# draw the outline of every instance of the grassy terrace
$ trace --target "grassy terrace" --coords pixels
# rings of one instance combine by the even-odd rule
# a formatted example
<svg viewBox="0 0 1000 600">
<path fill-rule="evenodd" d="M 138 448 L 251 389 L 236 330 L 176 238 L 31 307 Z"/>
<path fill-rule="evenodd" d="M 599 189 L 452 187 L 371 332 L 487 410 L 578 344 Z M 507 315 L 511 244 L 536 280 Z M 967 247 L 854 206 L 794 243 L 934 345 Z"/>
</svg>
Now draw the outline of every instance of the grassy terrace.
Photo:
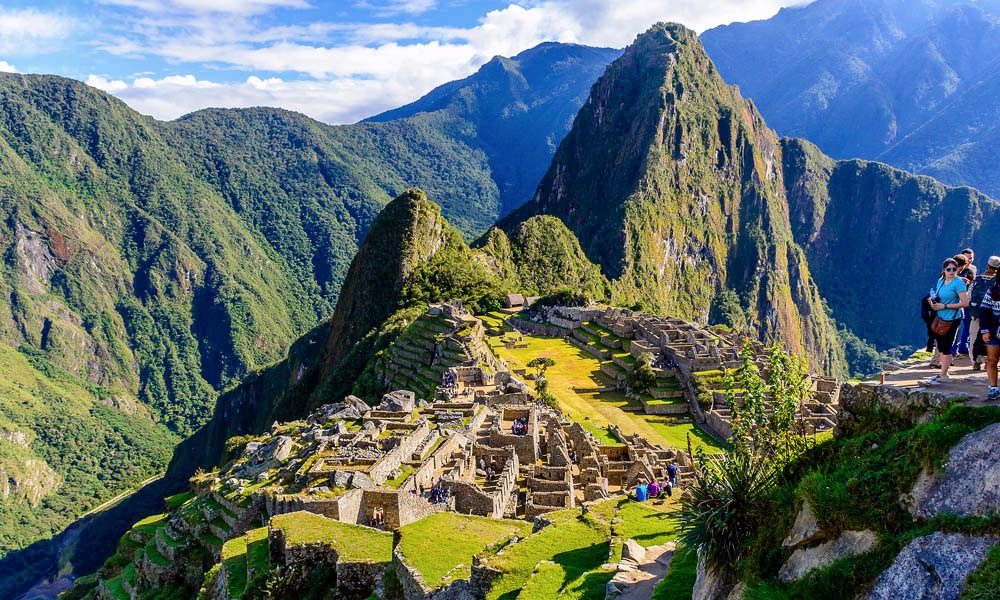
<svg viewBox="0 0 1000 600">
<path fill-rule="evenodd" d="M 287 545 L 306 544 L 323 544 L 333 547 L 341 558 L 348 561 L 391 562 L 393 537 L 391 533 L 373 530 L 368 528 L 336 521 L 310 513 L 301 511 L 293 513 L 274 516 L 270 522 L 271 527 L 282 529 Z"/>
<path fill-rule="evenodd" d="M 149 535 L 151 536 L 155 534 L 156 529 L 167 522 L 167 516 L 164 512 L 156 515 L 152 515 L 134 524 L 132 528 L 133 529 L 145 535 Z"/>
<path fill-rule="evenodd" d="M 247 547 L 247 559 L 248 567 L 257 573 L 263 573 L 268 569 L 269 561 L 269 554 L 268 531 L 267 527 L 260 527 L 247 532 L 245 536 Z"/>
<path fill-rule="evenodd" d="M 236 598 L 240 597 L 245 593 L 247 584 L 247 542 L 245 537 L 241 536 L 229 540 L 223 545 L 221 553 L 222 567 L 227 572 L 227 591 L 230 597 Z"/>
<path fill-rule="evenodd" d="M 523 537 L 531 532 L 532 524 L 521 521 L 502 520 L 444 512 L 435 514 L 401 528 L 399 549 L 409 563 L 421 573 L 427 586 L 433 588 L 449 580 L 470 578 L 472 557 L 489 547 L 499 545 L 514 536 Z M 447 532 L 447 539 L 443 539 L 442 532 Z"/>
<path fill-rule="evenodd" d="M 494 353 L 506 360 L 512 369 L 524 368 L 531 359 L 542 356 L 552 358 L 557 363 L 546 372 L 550 390 L 560 402 L 560 407 L 597 436 L 604 443 L 616 443 L 605 428 L 610 423 L 615 423 L 627 434 L 638 433 L 655 443 L 686 449 L 687 433 L 691 435 L 693 448 L 701 447 L 710 453 L 723 451 L 720 443 L 692 423 L 683 423 L 670 416 L 647 415 L 623 410 L 629 408 L 641 411 L 641 403 L 628 399 L 622 392 L 577 392 L 576 388 L 586 389 L 609 386 L 615 383 L 600 371 L 600 360 L 563 339 L 539 337 L 525 335 L 523 343 L 528 347 L 507 349 L 496 336 L 488 339 Z"/>
<path fill-rule="evenodd" d="M 597 509 L 581 516 L 579 509 L 571 509 L 546 515 L 554 524 L 524 539 L 500 554 L 489 559 L 489 564 L 503 573 L 496 581 L 486 596 L 487 600 L 544 599 L 558 597 L 567 599 L 596 597 L 592 594 L 600 589 L 602 598 L 605 584 L 613 574 L 598 571 L 607 558 L 610 546 L 610 524 L 614 510 L 612 505 L 607 515 Z M 533 576 L 536 566 L 543 560 L 553 561 L 554 565 L 544 567 L 538 576 Z"/>
</svg>

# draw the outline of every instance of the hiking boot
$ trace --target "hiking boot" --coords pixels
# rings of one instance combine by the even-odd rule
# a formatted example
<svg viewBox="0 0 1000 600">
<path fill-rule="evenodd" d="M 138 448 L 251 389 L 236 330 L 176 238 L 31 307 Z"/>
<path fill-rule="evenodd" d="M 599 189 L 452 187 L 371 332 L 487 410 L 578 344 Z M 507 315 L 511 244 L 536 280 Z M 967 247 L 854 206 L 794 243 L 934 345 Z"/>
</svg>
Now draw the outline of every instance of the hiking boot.
<svg viewBox="0 0 1000 600">
<path fill-rule="evenodd" d="M 931 385 L 938 385 L 944 383 L 949 383 L 951 380 L 951 378 L 946 376 L 944 378 L 940 375 L 934 375 L 925 381 L 926 384 Z"/>
<path fill-rule="evenodd" d="M 983 366 L 981 362 L 977 360 L 973 362 L 972 366 L 972 370 L 975 371 L 981 371 Z"/>
<path fill-rule="evenodd" d="M 987 401 L 994 401 L 1000 398 L 1000 390 L 994 387 L 989 389 L 987 396 Z"/>
</svg>

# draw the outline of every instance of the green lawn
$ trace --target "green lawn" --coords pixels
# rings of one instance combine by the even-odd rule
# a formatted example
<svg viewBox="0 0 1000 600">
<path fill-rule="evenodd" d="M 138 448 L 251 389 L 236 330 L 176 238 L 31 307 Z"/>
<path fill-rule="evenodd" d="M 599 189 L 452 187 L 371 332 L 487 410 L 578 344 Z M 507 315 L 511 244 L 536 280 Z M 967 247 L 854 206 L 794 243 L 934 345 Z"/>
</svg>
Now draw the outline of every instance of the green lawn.
<svg viewBox="0 0 1000 600">
<path fill-rule="evenodd" d="M 679 508 L 679 493 L 675 493 L 672 497 L 667 498 L 663 504 L 655 504 L 651 501 L 640 503 L 625 499 L 620 499 L 617 517 L 622 520 L 615 527 L 616 532 L 623 540 L 634 539 L 644 547 L 657 546 L 676 539 L 678 535 L 676 512 Z"/>
<path fill-rule="evenodd" d="M 600 371 L 600 360 L 561 338 L 549 338 L 524 335 L 523 342 L 529 347 L 508 349 L 495 337 L 488 339 L 495 354 L 507 361 L 511 369 L 524 368 L 531 359 L 538 357 L 550 357 L 557 363 L 546 372 L 550 391 L 559 401 L 561 408 L 595 434 L 604 443 L 611 444 L 617 442 L 605 430 L 609 423 L 617 424 L 626 435 L 638 433 L 653 442 L 682 449 L 687 447 L 687 433 L 691 434 L 693 448 L 701 447 L 708 453 L 722 452 L 723 448 L 719 442 L 692 423 L 677 423 L 674 418 L 624 411 L 626 407 L 641 409 L 639 401 L 627 399 L 622 392 L 577 392 L 574 388 L 592 388 L 612 385 L 613 381 Z"/>
<path fill-rule="evenodd" d="M 322 544 L 332 546 L 341 558 L 348 561 L 390 562 L 392 551 L 392 533 L 378 531 L 356 525 L 344 523 L 303 511 L 298 512 L 273 516 L 270 522 L 271 527 L 283 530 L 287 545 L 306 544 Z"/>
<path fill-rule="evenodd" d="M 514 536 L 523 537 L 531 532 L 532 524 L 522 521 L 503 520 L 441 512 L 400 528 L 399 550 L 411 565 L 421 573 L 427 586 L 433 589 L 442 583 L 447 574 L 451 580 L 470 578 L 472 557 L 492 545 L 498 545 Z"/>
<path fill-rule="evenodd" d="M 593 511 L 581 517 L 579 509 L 570 509 L 546 515 L 554 524 L 506 549 L 503 553 L 489 559 L 490 567 L 499 569 L 503 573 L 495 582 L 486 596 L 487 600 L 502 600 L 563 597 L 578 598 L 583 596 L 569 594 L 567 587 L 588 573 L 596 570 L 607 560 L 610 544 L 610 518 L 599 511 Z M 521 591 L 531 578 L 536 567 L 542 559 L 556 563 L 555 567 L 547 568 L 539 581 L 532 584 L 532 590 Z"/>
<path fill-rule="evenodd" d="M 415 467 L 408 465 L 403 465 L 400 469 L 400 473 L 398 477 L 386 481 L 384 485 L 393 489 L 397 489 L 416 469 Z"/>
<path fill-rule="evenodd" d="M 536 569 L 517 596 L 518 600 L 545 600 L 556 598 L 567 600 L 600 600 L 606 597 L 606 584 L 615 574 L 615 570 L 606 570 L 598 568 L 589 570 L 578 575 L 571 569 L 563 565 L 549 561 L 545 561 L 539 564 Z"/>
</svg>

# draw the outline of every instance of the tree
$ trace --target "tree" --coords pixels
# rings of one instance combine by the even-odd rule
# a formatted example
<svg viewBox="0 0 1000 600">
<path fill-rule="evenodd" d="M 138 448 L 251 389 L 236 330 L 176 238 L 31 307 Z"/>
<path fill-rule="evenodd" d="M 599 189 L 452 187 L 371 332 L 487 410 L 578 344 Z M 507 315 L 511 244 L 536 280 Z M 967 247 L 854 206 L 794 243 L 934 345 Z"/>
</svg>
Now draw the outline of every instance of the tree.
<svg viewBox="0 0 1000 600">
<path fill-rule="evenodd" d="M 545 374 L 546 370 L 556 364 L 554 360 L 548 357 L 537 357 L 528 362 L 527 366 L 536 370 L 535 387 L 537 397 L 549 406 L 556 406 L 556 398 L 548 392 L 548 383 Z"/>
<path fill-rule="evenodd" d="M 540 377 L 544 378 L 546 370 L 556 364 L 553 358 L 546 357 L 536 357 L 527 364 L 528 368 L 536 369 L 536 377 Z"/>
<path fill-rule="evenodd" d="M 751 342 L 747 339 L 740 353 L 741 365 L 733 371 L 726 374 L 726 395 L 732 418 L 733 435 L 731 439 L 735 452 L 745 453 L 779 469 L 799 455 L 807 448 L 809 442 L 801 416 L 804 403 L 810 394 L 810 382 L 805 361 L 787 352 L 776 343 L 768 351 L 767 379 L 763 377 Z"/>
<path fill-rule="evenodd" d="M 645 393 L 655 386 L 656 376 L 651 364 L 652 362 L 652 355 L 648 353 L 644 353 L 640 357 L 629 376 L 628 381 L 628 385 L 632 392 L 639 393 Z"/>
<path fill-rule="evenodd" d="M 804 360 L 787 352 L 776 343 L 768 351 L 766 378 L 762 375 L 752 343 L 748 339 L 740 353 L 740 367 L 726 373 L 726 396 L 732 416 L 732 451 L 720 458 L 702 463 L 693 482 L 681 499 L 682 540 L 687 546 L 700 550 L 712 566 L 726 570 L 729 577 L 737 569 L 747 543 L 767 521 L 768 494 L 775 486 L 783 467 L 802 454 L 811 442 L 800 416 L 811 387 Z"/>
</svg>

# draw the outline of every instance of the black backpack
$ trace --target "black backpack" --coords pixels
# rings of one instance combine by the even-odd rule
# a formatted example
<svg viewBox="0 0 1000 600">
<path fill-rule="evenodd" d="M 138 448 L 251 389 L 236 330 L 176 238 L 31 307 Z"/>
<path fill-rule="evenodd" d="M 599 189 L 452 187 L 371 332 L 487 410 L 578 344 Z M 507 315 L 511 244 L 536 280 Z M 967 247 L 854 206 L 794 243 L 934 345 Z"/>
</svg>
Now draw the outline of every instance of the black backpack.
<svg viewBox="0 0 1000 600">
<path fill-rule="evenodd" d="M 970 309 L 973 318 L 979 318 L 979 314 L 980 306 L 984 298 L 994 283 L 994 277 L 990 276 L 980 276 L 975 279 L 970 296 Z"/>
</svg>

